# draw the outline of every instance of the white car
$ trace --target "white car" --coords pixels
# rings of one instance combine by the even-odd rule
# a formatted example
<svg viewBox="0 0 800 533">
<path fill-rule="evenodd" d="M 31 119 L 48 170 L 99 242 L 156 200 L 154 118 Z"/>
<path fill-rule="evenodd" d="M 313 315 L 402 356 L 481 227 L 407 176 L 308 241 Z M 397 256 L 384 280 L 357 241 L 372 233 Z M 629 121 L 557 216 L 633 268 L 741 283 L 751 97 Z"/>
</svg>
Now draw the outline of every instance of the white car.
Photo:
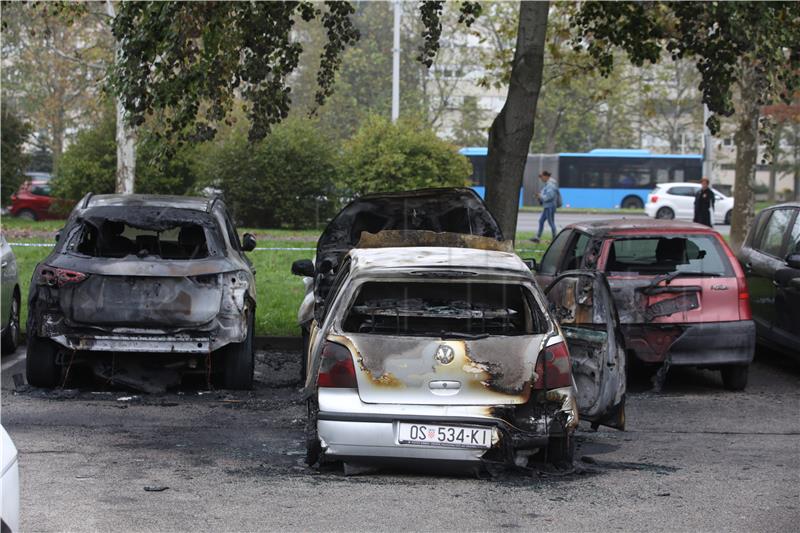
<svg viewBox="0 0 800 533">
<path fill-rule="evenodd" d="M 2 467 L 1 486 L 2 501 L 0 511 L 0 517 L 2 524 L 2 531 L 14 532 L 19 531 L 19 482 L 17 450 L 4 428 L 0 425 L 0 467 Z"/>
<path fill-rule="evenodd" d="M 649 193 L 647 202 L 645 206 L 645 212 L 648 216 L 661 219 L 685 219 L 692 220 L 694 216 L 694 198 L 701 186 L 697 183 L 678 182 L 657 184 L 655 188 Z M 713 220 L 714 224 L 730 224 L 734 200 L 715 189 L 710 187 L 715 194 L 715 202 Z"/>
</svg>

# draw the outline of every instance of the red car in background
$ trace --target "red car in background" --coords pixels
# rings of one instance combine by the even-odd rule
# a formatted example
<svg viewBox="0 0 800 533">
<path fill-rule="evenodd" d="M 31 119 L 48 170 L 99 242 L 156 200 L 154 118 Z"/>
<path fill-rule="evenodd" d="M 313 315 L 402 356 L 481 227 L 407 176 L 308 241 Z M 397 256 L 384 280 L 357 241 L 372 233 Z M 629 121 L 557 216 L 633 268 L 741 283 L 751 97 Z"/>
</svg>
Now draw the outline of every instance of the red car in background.
<svg viewBox="0 0 800 533">
<path fill-rule="evenodd" d="M 21 185 L 17 192 L 11 195 L 11 205 L 8 209 L 12 216 L 33 220 L 40 220 L 56 218 L 64 218 L 62 214 L 56 213 L 52 208 L 54 203 L 51 194 L 50 185 L 51 175 L 46 173 L 27 173 L 26 175 L 30 178 Z"/>
<path fill-rule="evenodd" d="M 688 222 L 636 218 L 579 223 L 565 227 L 553 241 L 536 269 L 537 281 L 546 288 L 559 273 L 571 270 L 603 271 L 608 280 L 619 317 L 630 361 L 661 365 L 661 377 L 671 365 L 693 366 L 720 370 L 724 386 L 731 390 L 744 390 L 755 349 L 755 329 L 744 272 L 727 244 L 719 234 L 706 226 Z M 576 301 L 584 295 L 574 294 Z"/>
</svg>

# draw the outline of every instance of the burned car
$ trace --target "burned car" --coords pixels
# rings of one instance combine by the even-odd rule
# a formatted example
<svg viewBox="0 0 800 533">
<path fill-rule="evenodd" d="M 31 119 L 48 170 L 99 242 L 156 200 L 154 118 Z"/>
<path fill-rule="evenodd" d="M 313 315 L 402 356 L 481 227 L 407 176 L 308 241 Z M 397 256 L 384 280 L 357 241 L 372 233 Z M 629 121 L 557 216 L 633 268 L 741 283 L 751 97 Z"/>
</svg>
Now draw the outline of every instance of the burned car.
<svg viewBox="0 0 800 533">
<path fill-rule="evenodd" d="M 139 370 L 155 367 L 161 374 L 161 386 L 176 384 L 186 372 L 218 377 L 223 388 L 250 389 L 253 377 L 253 343 L 256 302 L 254 268 L 244 253 L 255 248 L 255 237 L 245 233 L 241 243 L 222 199 L 140 195 L 88 195 L 74 208 L 64 228 L 58 234 L 54 250 L 34 269 L 29 294 L 27 377 L 30 384 L 46 388 L 61 384 L 66 372 L 74 366 L 87 366 L 103 378 L 146 389 Z"/>
<path fill-rule="evenodd" d="M 298 320 L 304 340 L 304 347 L 307 352 L 310 327 L 315 315 L 327 295 L 334 277 L 347 253 L 357 244 L 363 232 L 374 233 L 389 230 L 406 230 L 444 232 L 487 237 L 494 240 L 503 241 L 502 231 L 482 200 L 471 188 L 439 188 L 364 195 L 354 200 L 342 209 L 329 223 L 318 240 L 315 260 L 296 260 L 292 266 L 292 274 L 305 276 L 306 293 L 298 313 Z M 301 371 L 304 380 L 307 361 L 303 360 Z"/>
<path fill-rule="evenodd" d="M 632 362 L 638 362 L 641 368 L 658 368 L 655 383 L 658 389 L 670 366 L 693 366 L 720 370 L 724 386 L 731 390 L 742 390 L 746 386 L 749 366 L 754 356 L 755 332 L 745 274 L 725 241 L 718 233 L 703 225 L 680 221 L 636 218 L 585 222 L 567 226 L 554 239 L 536 269 L 537 282 L 546 287 L 562 272 L 576 269 L 604 273 L 611 287 Z"/>
<path fill-rule="evenodd" d="M 498 463 L 527 467 L 530 462 L 571 463 L 574 450 L 573 434 L 580 417 L 595 423 L 624 429 L 625 352 L 608 286 L 602 274 L 577 272 L 560 275 L 546 296 L 539 288 L 528 266 L 514 253 L 510 243 L 473 235 L 392 230 L 371 234 L 364 231 L 357 246 L 342 258 L 325 299 L 317 308 L 311 326 L 306 391 L 308 414 L 306 430 L 307 462 L 311 465 L 340 460 L 347 465 L 384 461 L 433 460 L 437 462 Z"/>
</svg>

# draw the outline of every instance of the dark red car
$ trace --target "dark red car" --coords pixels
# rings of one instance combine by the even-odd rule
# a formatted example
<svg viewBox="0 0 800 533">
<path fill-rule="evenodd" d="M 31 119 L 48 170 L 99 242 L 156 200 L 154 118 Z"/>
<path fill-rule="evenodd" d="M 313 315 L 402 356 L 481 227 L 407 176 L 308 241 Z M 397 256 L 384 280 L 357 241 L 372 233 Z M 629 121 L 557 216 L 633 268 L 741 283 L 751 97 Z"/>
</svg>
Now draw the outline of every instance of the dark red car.
<svg viewBox="0 0 800 533">
<path fill-rule="evenodd" d="M 731 249 L 719 234 L 708 227 L 683 221 L 642 219 L 636 218 L 588 222 L 569 225 L 557 235 L 536 268 L 538 281 L 544 288 L 562 271 L 581 269 L 600 271 L 606 275 L 616 304 L 630 360 L 636 359 L 647 364 L 660 364 L 665 371 L 671 365 L 683 365 L 719 369 L 726 389 L 741 390 L 746 386 L 749 366 L 754 356 L 755 334 L 745 276 Z"/>
<path fill-rule="evenodd" d="M 54 212 L 53 205 L 54 202 L 51 196 L 50 183 L 50 174 L 27 174 L 31 179 L 23 183 L 20 187 L 17 192 L 11 195 L 11 205 L 9 210 L 12 215 L 18 217 L 33 220 L 40 220 L 54 218 L 63 218 L 63 214 L 60 215 Z"/>
</svg>

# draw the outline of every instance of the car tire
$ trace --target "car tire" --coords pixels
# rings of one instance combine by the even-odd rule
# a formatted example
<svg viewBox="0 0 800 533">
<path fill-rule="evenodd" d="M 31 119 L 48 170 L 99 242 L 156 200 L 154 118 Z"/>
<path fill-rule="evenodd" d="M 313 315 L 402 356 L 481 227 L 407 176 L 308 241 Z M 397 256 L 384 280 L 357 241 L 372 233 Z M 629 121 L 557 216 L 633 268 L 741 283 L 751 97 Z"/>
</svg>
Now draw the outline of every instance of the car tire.
<svg viewBox="0 0 800 533">
<path fill-rule="evenodd" d="M 730 225 L 731 223 L 732 214 L 732 210 L 729 210 L 726 214 L 724 218 L 724 224 L 726 225 Z"/>
<path fill-rule="evenodd" d="M 307 413 L 305 429 L 306 451 L 306 464 L 311 467 L 319 464 L 322 454 L 322 450 L 318 435 L 317 425 L 319 408 L 317 397 L 307 400 Z"/>
<path fill-rule="evenodd" d="M 20 326 L 20 297 L 18 289 L 15 288 L 12 298 L 8 324 L 3 332 L 1 346 L 3 354 L 10 354 L 14 352 L 19 344 Z"/>
<path fill-rule="evenodd" d="M 721 373 L 723 384 L 725 389 L 733 391 L 741 391 L 745 389 L 748 380 L 749 366 L 747 365 L 730 365 L 722 368 Z"/>
<path fill-rule="evenodd" d="M 674 211 L 668 207 L 660 207 L 656 213 L 655 218 L 660 219 L 674 219 L 675 215 Z"/>
<path fill-rule="evenodd" d="M 43 338 L 33 335 L 29 335 L 27 342 L 26 367 L 26 375 L 28 383 L 33 386 L 45 388 L 53 388 L 60 384 L 61 378 L 61 367 L 57 363 L 57 356 L 60 349 L 60 345 L 48 338 Z"/>
<path fill-rule="evenodd" d="M 33 221 L 37 221 L 38 219 L 35 212 L 29 209 L 23 209 L 18 212 L 17 217 L 21 219 L 29 220 Z"/>
<path fill-rule="evenodd" d="M 622 202 L 621 207 L 625 209 L 643 209 L 644 205 L 640 197 L 633 196 L 629 196 L 624 198 Z"/>
<path fill-rule="evenodd" d="M 223 388 L 234 390 L 249 390 L 253 388 L 254 365 L 254 310 L 250 310 L 247 317 L 247 333 L 244 341 L 239 343 L 232 343 L 222 349 L 222 369 L 221 384 Z"/>
<path fill-rule="evenodd" d="M 573 434 L 569 433 L 568 434 L 549 437 L 548 441 L 546 462 L 557 467 L 571 467 L 573 464 L 575 449 L 575 440 Z"/>
</svg>

